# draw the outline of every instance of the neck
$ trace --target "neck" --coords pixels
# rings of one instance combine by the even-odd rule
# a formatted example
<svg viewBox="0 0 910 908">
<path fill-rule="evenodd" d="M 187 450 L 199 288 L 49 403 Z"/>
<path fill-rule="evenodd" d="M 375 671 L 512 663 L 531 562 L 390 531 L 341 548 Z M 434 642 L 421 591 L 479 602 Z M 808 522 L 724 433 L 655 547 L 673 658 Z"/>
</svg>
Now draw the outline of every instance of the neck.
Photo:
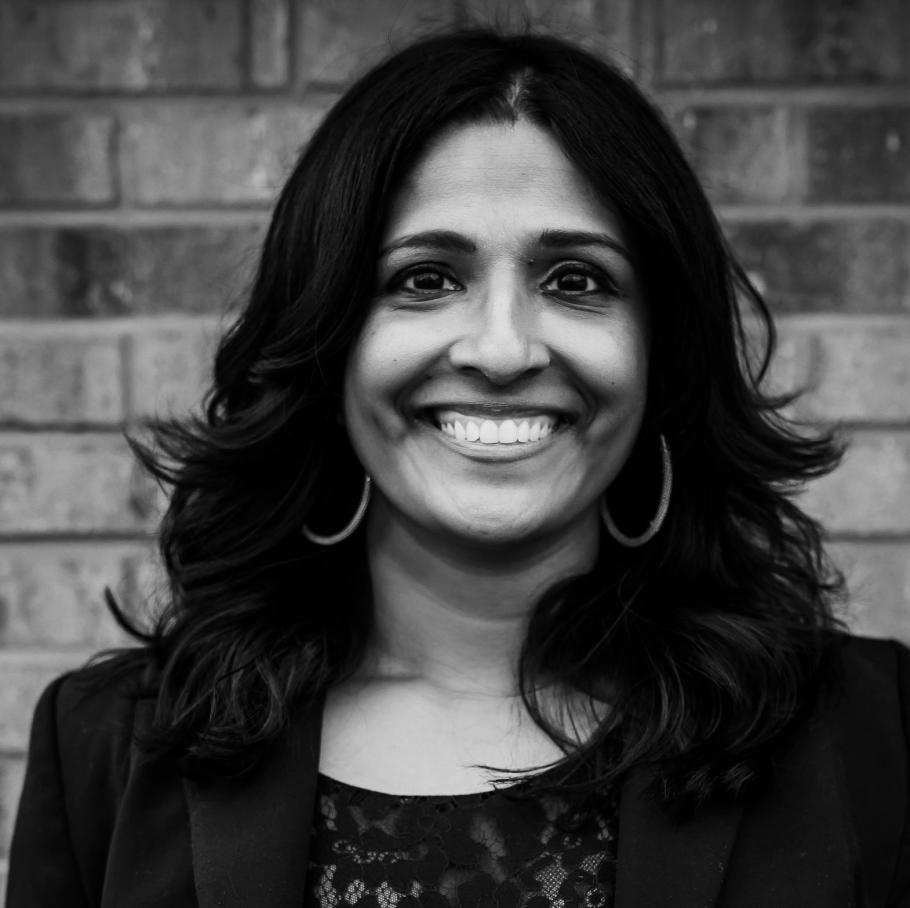
<svg viewBox="0 0 910 908">
<path fill-rule="evenodd" d="M 365 669 L 371 675 L 419 681 L 449 695 L 498 698 L 517 695 L 517 665 L 531 615 L 539 596 L 556 581 L 591 570 L 596 557 L 599 531 L 596 513 L 588 515 L 556 538 L 507 547 L 460 545 L 398 520 L 384 501 L 373 501 L 367 532 L 368 559 L 373 591 L 374 621 Z"/>
</svg>

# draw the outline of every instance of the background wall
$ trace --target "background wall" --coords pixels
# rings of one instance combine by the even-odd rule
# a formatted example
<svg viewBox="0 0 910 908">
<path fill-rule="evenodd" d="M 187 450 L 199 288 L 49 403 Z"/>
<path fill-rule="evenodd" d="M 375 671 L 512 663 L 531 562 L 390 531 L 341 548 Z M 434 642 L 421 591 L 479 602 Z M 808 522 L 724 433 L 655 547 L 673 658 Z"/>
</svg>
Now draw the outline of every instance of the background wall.
<svg viewBox="0 0 910 908">
<path fill-rule="evenodd" d="M 37 695 L 50 677 L 118 638 L 100 603 L 105 583 L 128 593 L 145 587 L 156 490 L 132 465 L 120 432 L 160 407 L 183 408 L 196 401 L 208 372 L 210 343 L 250 277 L 268 209 L 295 154 L 343 86 L 368 63 L 417 32 L 474 15 L 515 18 L 521 11 L 620 60 L 665 108 L 721 213 L 732 242 L 780 317 L 782 343 L 775 381 L 810 388 L 797 410 L 804 418 L 843 421 L 854 441 L 843 468 L 808 491 L 807 504 L 829 526 L 836 555 L 851 572 L 856 629 L 910 640 L 910 25 L 909 0 L 791 2 L 787 0 L 603 0 L 521 4 L 436 0 L 31 0 L 0 0 L 0 861 L 5 854 L 21 781 L 29 720 Z"/>
</svg>

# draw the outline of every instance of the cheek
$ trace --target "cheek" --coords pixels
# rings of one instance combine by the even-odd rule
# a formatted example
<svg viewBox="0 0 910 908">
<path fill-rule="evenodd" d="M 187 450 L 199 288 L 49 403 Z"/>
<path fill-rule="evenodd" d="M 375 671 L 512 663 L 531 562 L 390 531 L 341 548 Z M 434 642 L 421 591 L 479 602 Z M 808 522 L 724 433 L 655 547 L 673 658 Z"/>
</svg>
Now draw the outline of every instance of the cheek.
<svg viewBox="0 0 910 908">
<path fill-rule="evenodd" d="M 635 408 L 642 407 L 647 393 L 648 347 L 646 334 L 634 320 L 625 319 L 603 326 L 583 326 L 580 330 L 562 331 L 564 357 L 572 363 L 589 391 L 603 404 Z"/>
<path fill-rule="evenodd" d="M 386 326 L 368 323 L 351 353 L 345 374 L 344 407 L 347 424 L 352 431 L 357 428 L 372 432 L 379 430 L 389 432 L 397 427 L 400 433 L 403 426 L 402 414 L 396 406 L 403 392 L 415 379 L 423 365 L 423 360 L 415 349 L 414 335 L 402 330 L 391 330 Z"/>
</svg>

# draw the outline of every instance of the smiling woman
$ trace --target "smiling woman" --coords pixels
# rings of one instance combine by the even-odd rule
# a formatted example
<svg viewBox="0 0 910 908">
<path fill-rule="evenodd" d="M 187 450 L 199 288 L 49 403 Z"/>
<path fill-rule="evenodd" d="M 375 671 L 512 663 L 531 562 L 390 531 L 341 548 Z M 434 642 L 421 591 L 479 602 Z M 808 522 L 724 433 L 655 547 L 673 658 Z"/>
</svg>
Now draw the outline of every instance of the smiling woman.
<svg viewBox="0 0 910 908">
<path fill-rule="evenodd" d="M 820 528 L 792 501 L 795 488 L 835 467 L 840 451 L 829 435 L 805 433 L 760 386 L 775 339 L 769 311 L 729 253 L 703 192 L 660 115 L 616 68 L 554 37 L 473 31 L 431 37 L 404 50 L 357 81 L 330 111 L 299 160 L 277 203 L 248 305 L 221 343 L 204 419 L 156 423 L 154 444 L 133 449 L 172 493 L 160 535 L 170 601 L 152 630 L 131 629 L 143 644 L 54 682 L 39 702 L 10 865 L 10 905 L 407 906 L 878 906 L 910 904 L 907 817 L 910 654 L 901 646 L 846 636 L 832 613 L 842 583 L 825 558 Z M 766 350 L 749 350 L 737 298 L 766 330 Z"/>
</svg>

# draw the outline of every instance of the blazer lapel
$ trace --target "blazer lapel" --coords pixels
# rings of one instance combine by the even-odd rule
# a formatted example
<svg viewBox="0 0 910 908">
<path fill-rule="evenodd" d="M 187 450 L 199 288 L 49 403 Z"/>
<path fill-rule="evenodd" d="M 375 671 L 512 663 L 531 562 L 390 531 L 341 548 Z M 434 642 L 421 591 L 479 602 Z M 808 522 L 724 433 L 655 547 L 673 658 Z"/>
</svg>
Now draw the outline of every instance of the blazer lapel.
<svg viewBox="0 0 910 908">
<path fill-rule="evenodd" d="M 742 811 L 738 805 L 704 809 L 691 821 L 677 823 L 645 791 L 652 775 L 645 767 L 631 772 L 621 791 L 615 908 L 708 908 L 715 905 L 725 874 L 731 849 L 737 834 Z"/>
<path fill-rule="evenodd" d="M 235 782 L 186 781 L 196 891 L 200 908 L 298 908 L 303 904 L 309 842 L 318 769 L 322 704 L 297 717 L 288 732 L 252 776 Z"/>
<path fill-rule="evenodd" d="M 817 718 L 800 725 L 774 761 L 772 777 L 761 791 L 746 799 L 745 806 L 730 805 L 705 808 L 694 819 L 678 824 L 644 793 L 650 775 L 644 768 L 632 772 L 621 793 L 615 908 L 710 908 L 717 905 L 733 908 L 827 906 L 842 908 L 862 904 L 857 887 L 858 874 L 838 756 L 828 721 Z"/>
</svg>

